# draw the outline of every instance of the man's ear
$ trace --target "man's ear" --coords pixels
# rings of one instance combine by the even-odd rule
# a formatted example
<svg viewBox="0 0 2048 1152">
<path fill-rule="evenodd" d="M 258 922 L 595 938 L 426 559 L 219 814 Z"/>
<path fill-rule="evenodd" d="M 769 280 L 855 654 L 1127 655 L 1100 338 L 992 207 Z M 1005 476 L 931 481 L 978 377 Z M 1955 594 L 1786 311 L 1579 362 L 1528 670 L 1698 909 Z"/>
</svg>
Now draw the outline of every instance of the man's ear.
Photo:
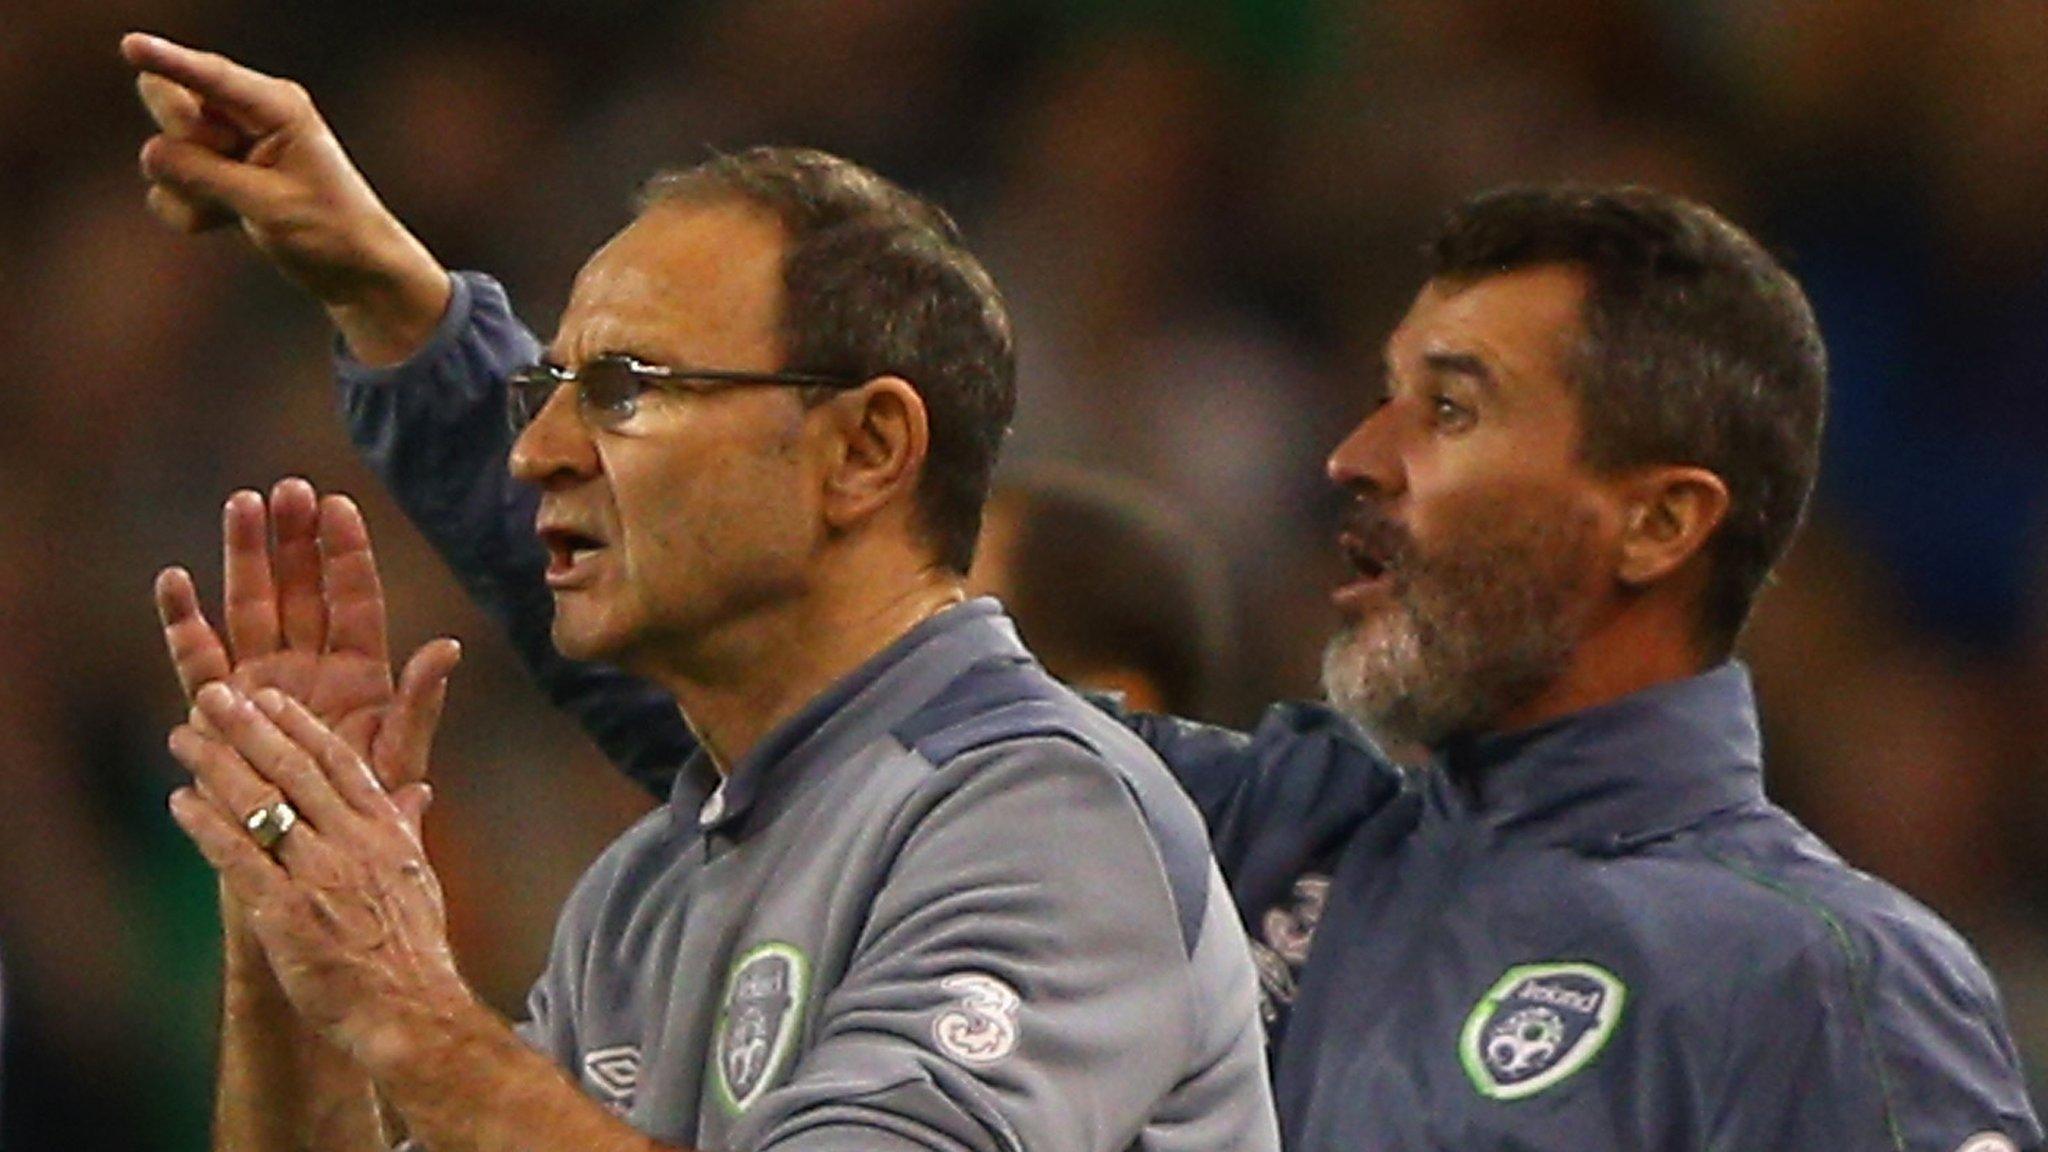
<svg viewBox="0 0 2048 1152">
<path fill-rule="evenodd" d="M 1647 470 L 1632 478 L 1620 543 L 1620 555 L 1616 576 L 1623 585 L 1640 589 L 1666 579 L 1702 551 L 1728 514 L 1731 499 L 1725 482 L 1713 471 L 1691 466 L 1667 466 Z"/>
<path fill-rule="evenodd" d="M 910 383 L 895 376 L 882 376 L 831 398 L 825 405 L 833 434 L 833 448 L 825 477 L 824 514 L 830 527 L 843 531 L 858 524 L 894 502 L 911 498 L 928 457 L 930 444 L 929 416 L 922 397 Z"/>
</svg>

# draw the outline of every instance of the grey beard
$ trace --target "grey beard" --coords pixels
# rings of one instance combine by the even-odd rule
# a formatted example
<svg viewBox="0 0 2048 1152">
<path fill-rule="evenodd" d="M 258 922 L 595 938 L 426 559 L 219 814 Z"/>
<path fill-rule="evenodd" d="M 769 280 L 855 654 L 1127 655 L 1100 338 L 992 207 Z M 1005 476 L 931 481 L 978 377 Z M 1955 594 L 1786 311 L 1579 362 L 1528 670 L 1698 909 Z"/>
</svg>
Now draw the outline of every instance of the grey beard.
<svg viewBox="0 0 2048 1152">
<path fill-rule="evenodd" d="M 1530 701 L 1563 673 L 1582 631 L 1583 602 L 1574 570 L 1588 526 L 1578 522 L 1544 524 L 1531 520 L 1468 525 L 1458 542 L 1427 559 L 1412 552 L 1397 573 L 1392 604 L 1381 614 L 1347 625 L 1325 647 L 1322 685 L 1333 707 L 1388 742 L 1437 747 L 1453 737 L 1496 730 L 1505 714 Z"/>
</svg>

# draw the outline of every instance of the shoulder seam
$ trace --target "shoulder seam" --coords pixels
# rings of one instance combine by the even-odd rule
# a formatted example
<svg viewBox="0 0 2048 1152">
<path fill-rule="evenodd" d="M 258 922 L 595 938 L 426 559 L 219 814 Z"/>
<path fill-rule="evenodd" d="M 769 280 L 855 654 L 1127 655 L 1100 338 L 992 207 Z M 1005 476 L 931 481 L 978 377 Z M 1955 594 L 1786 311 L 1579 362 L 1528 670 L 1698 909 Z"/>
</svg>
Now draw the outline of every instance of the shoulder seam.
<svg viewBox="0 0 2048 1152">
<path fill-rule="evenodd" d="M 905 741 L 903 733 L 894 734 L 900 743 L 936 768 L 967 754 L 1034 737 L 1062 740 L 1101 759 L 1104 750 L 1084 731 L 1078 718 L 1065 715 L 1045 701 L 1026 699 L 1003 704 L 994 711 L 953 723 Z"/>
<path fill-rule="evenodd" d="M 906 749 L 936 767 L 941 767 L 963 756 L 987 751 L 1027 740 L 1048 740 L 1067 744 L 1087 754 L 1090 759 L 1107 763 L 1102 750 L 1078 731 L 1067 727 L 1046 726 L 1042 727 L 1022 727 L 1010 730 L 988 733 L 985 739 L 943 747 L 946 755 L 936 758 L 926 757 L 924 750 L 929 740 L 910 746 Z"/>
<path fill-rule="evenodd" d="M 1739 878 L 1781 897 L 1817 916 L 1828 931 L 1828 936 L 1846 963 L 1851 998 L 1867 1057 L 1876 1075 L 1884 1114 L 1883 1119 L 1894 1152 L 1910 1152 L 1899 1120 L 1895 1089 L 1883 1056 L 1876 1043 L 1874 1025 L 1869 1009 L 1867 967 L 1860 959 L 1847 927 L 1833 909 L 1812 893 L 1711 852 L 1703 852 L 1704 858 Z"/>
</svg>

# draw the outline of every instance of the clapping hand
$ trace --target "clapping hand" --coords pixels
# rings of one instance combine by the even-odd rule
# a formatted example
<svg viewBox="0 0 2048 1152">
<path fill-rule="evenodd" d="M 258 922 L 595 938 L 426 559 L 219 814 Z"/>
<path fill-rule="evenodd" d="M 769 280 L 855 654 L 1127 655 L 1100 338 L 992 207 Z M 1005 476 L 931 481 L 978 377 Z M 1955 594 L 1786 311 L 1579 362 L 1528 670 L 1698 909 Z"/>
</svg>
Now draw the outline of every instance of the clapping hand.
<svg viewBox="0 0 2048 1152">
<path fill-rule="evenodd" d="M 346 496 L 319 496 L 305 480 L 289 479 L 274 486 L 268 505 L 258 492 L 240 491 L 228 500 L 223 517 L 225 639 L 205 617 L 190 573 L 176 566 L 162 571 L 156 583 L 156 601 L 172 663 L 190 701 L 210 682 L 224 681 L 245 695 L 271 687 L 299 701 L 370 765 L 380 783 L 415 825 L 427 805 L 426 769 L 449 678 L 460 659 L 460 645 L 448 638 L 433 640 L 415 652 L 394 684 L 388 652 L 385 604 L 371 543 L 360 511 Z"/>
</svg>

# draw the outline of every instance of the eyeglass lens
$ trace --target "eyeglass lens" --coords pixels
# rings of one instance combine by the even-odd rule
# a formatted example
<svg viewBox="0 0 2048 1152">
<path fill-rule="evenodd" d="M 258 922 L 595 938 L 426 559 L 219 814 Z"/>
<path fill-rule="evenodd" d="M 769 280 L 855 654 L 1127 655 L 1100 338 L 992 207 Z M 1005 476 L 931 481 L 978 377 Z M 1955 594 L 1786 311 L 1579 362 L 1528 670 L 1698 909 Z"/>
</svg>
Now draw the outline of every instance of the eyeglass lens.
<svg viewBox="0 0 2048 1152">
<path fill-rule="evenodd" d="M 635 411 L 641 385 L 633 366 L 624 360 L 600 357 L 591 361 L 572 373 L 549 365 L 537 365 L 512 377 L 508 398 L 515 427 L 522 428 L 533 421 L 560 387 L 567 383 L 577 389 L 576 401 L 581 415 L 597 426 L 610 426 L 631 417 Z"/>
</svg>

